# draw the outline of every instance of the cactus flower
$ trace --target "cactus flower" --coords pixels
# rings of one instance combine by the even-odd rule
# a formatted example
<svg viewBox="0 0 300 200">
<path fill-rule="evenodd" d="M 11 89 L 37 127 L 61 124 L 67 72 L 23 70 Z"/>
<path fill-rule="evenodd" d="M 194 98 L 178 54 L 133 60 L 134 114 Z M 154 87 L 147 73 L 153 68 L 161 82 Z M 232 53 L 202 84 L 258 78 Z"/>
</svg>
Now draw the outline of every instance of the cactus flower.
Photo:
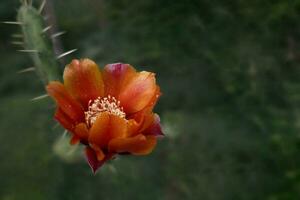
<svg viewBox="0 0 300 200">
<path fill-rule="evenodd" d="M 106 65 L 102 71 L 94 62 L 88 59 L 81 60 L 74 60 L 65 68 L 63 76 L 64 83 L 53 81 L 48 84 L 46 88 L 49 95 L 56 101 L 57 107 L 54 118 L 66 129 L 71 133 L 71 144 L 76 144 L 80 143 L 86 146 L 85 153 L 87 161 L 94 173 L 104 162 L 113 158 L 118 154 L 147 155 L 153 150 L 157 142 L 157 138 L 163 135 L 161 129 L 159 116 L 152 111 L 161 94 L 159 86 L 157 85 L 154 73 L 144 71 L 138 72 L 131 66 L 127 64 L 118 63 Z"/>
</svg>

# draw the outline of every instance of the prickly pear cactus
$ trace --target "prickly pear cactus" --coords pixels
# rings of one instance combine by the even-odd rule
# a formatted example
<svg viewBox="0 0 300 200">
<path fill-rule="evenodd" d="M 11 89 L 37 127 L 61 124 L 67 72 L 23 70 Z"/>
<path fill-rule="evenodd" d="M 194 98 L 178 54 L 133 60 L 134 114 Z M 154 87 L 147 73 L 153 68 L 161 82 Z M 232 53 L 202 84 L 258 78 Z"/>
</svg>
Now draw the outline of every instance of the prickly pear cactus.
<svg viewBox="0 0 300 200">
<path fill-rule="evenodd" d="M 55 38 L 63 34 L 65 32 L 59 32 L 54 34 L 50 36 L 46 33 L 51 29 L 51 26 L 45 26 L 44 18 L 41 13 L 46 3 L 46 0 L 43 0 L 38 10 L 32 6 L 32 1 L 28 0 L 21 0 L 21 5 L 17 13 L 17 21 L 5 21 L 2 23 L 8 24 L 17 25 L 21 27 L 21 33 L 12 35 L 15 41 L 11 42 L 14 44 L 25 48 L 18 51 L 26 53 L 31 57 L 35 67 L 30 67 L 19 71 L 18 73 L 23 73 L 33 71 L 35 71 L 45 85 L 54 80 L 60 80 L 60 77 L 62 77 L 62 72 L 63 68 L 60 69 L 58 59 L 62 58 L 72 53 L 78 49 L 74 49 L 61 54 L 62 55 L 55 55 L 53 46 L 51 38 Z M 65 130 L 63 136 L 58 138 L 54 145 L 54 153 L 56 154 L 64 160 L 70 162 L 79 158 L 82 147 L 78 146 L 72 146 L 68 145 L 69 138 L 66 133 L 68 132 Z M 48 97 L 48 94 L 44 94 L 31 99 L 31 101 L 37 101 Z"/>
<path fill-rule="evenodd" d="M 23 1 L 22 6 L 18 9 L 17 22 L 21 27 L 23 39 L 24 49 L 19 51 L 23 52 L 28 53 L 32 59 L 34 63 L 34 68 L 30 68 L 36 71 L 41 80 L 46 84 L 50 81 L 55 80 L 59 80 L 61 76 L 59 68 L 59 64 L 53 50 L 52 44 L 50 39 L 46 33 L 51 27 L 45 27 L 44 22 L 43 16 L 40 14 L 45 3 L 44 1 L 39 9 L 34 8 L 31 3 L 26 2 L 28 1 Z M 27 70 L 30 71 L 30 69 Z"/>
</svg>

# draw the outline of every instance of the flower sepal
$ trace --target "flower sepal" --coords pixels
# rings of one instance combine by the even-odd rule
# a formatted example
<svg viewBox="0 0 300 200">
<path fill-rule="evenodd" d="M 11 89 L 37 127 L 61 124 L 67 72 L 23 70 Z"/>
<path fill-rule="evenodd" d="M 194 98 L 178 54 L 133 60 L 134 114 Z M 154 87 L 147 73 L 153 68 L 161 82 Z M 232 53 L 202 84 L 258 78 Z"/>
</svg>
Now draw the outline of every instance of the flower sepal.
<svg viewBox="0 0 300 200">
<path fill-rule="evenodd" d="M 94 149 L 88 146 L 85 149 L 85 155 L 87 162 L 89 165 L 94 175 L 97 171 L 104 163 L 112 158 L 114 154 L 109 154 L 105 155 L 103 159 L 99 161 L 97 155 L 97 154 Z"/>
</svg>

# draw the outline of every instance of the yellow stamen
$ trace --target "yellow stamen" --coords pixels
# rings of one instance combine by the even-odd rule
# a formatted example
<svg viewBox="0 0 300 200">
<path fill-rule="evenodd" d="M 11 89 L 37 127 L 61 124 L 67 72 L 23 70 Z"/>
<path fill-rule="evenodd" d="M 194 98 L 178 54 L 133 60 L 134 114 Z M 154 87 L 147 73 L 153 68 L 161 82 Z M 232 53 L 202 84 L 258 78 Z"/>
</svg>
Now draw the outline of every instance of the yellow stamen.
<svg viewBox="0 0 300 200">
<path fill-rule="evenodd" d="M 120 101 L 117 101 L 115 97 L 111 97 L 109 94 L 108 96 L 103 98 L 99 97 L 96 99 L 92 101 L 91 99 L 89 102 L 88 109 L 89 110 L 85 112 L 85 119 L 88 126 L 92 126 L 96 120 L 99 115 L 103 112 L 108 112 L 111 114 L 118 116 L 122 118 L 125 118 L 126 116 L 125 112 L 123 111 L 123 107 L 120 106 Z"/>
</svg>

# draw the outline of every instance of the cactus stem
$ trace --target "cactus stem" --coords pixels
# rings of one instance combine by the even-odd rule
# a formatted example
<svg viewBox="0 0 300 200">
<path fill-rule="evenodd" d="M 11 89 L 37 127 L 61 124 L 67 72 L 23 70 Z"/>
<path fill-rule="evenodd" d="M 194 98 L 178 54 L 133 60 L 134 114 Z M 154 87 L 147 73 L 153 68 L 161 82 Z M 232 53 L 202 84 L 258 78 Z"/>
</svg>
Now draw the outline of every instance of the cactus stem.
<svg viewBox="0 0 300 200">
<path fill-rule="evenodd" d="M 53 39 L 62 35 L 66 33 L 66 31 L 61 31 L 63 32 L 59 32 L 52 35 L 51 38 L 53 38 Z"/>
<path fill-rule="evenodd" d="M 19 52 L 28 53 L 38 53 L 38 51 L 36 50 L 30 50 L 24 49 L 26 50 L 18 50 Z"/>
<path fill-rule="evenodd" d="M 17 72 L 19 74 L 29 72 L 35 71 L 35 67 L 30 67 L 25 69 L 24 69 Z"/>
<path fill-rule="evenodd" d="M 61 54 L 62 55 L 57 56 L 57 59 L 59 59 L 68 55 L 78 50 L 76 49 L 72 49 L 74 50 L 71 50 Z"/>
<path fill-rule="evenodd" d="M 21 0 L 25 6 L 32 6 L 33 0 Z"/>
<path fill-rule="evenodd" d="M 30 101 L 35 101 L 43 99 L 48 97 L 50 95 L 46 94 L 42 94 L 44 95 L 41 95 L 31 99 Z"/>
<path fill-rule="evenodd" d="M 42 33 L 47 31 L 52 27 L 50 26 L 45 27 L 45 23 L 41 14 L 39 14 L 38 10 L 31 6 L 27 6 L 23 3 L 18 12 L 17 21 L 24 23 L 24 26 L 22 26 L 22 32 L 24 39 L 25 46 L 23 50 L 19 50 L 20 52 L 29 53 L 30 56 L 34 63 L 35 68 L 37 73 L 40 77 L 44 84 L 46 84 L 50 81 L 55 80 L 59 80 L 61 76 L 61 71 L 59 67 L 59 64 L 54 53 L 52 49 L 53 45 L 49 37 Z M 41 10 L 43 9 L 44 5 L 41 5 Z"/>
<path fill-rule="evenodd" d="M 28 6 L 28 4 L 27 0 L 22 0 L 22 1 L 25 6 Z"/>
<path fill-rule="evenodd" d="M 39 13 L 41 14 L 45 6 L 46 2 L 46 0 L 43 0 L 43 1 L 40 6 L 38 10 Z"/>
<path fill-rule="evenodd" d="M 32 6 L 32 0 L 21 0 L 21 3 L 22 1 L 24 5 L 27 6 Z"/>
<path fill-rule="evenodd" d="M 44 21 L 47 21 L 49 18 L 49 16 L 47 15 L 43 17 Z"/>
<path fill-rule="evenodd" d="M 51 29 L 52 26 L 51 25 L 46 27 L 42 30 L 42 33 L 44 33 Z"/>
<path fill-rule="evenodd" d="M 18 25 L 23 25 L 23 23 L 22 22 L 14 21 L 3 21 L 5 22 L 1 22 L 5 24 Z"/>
</svg>

